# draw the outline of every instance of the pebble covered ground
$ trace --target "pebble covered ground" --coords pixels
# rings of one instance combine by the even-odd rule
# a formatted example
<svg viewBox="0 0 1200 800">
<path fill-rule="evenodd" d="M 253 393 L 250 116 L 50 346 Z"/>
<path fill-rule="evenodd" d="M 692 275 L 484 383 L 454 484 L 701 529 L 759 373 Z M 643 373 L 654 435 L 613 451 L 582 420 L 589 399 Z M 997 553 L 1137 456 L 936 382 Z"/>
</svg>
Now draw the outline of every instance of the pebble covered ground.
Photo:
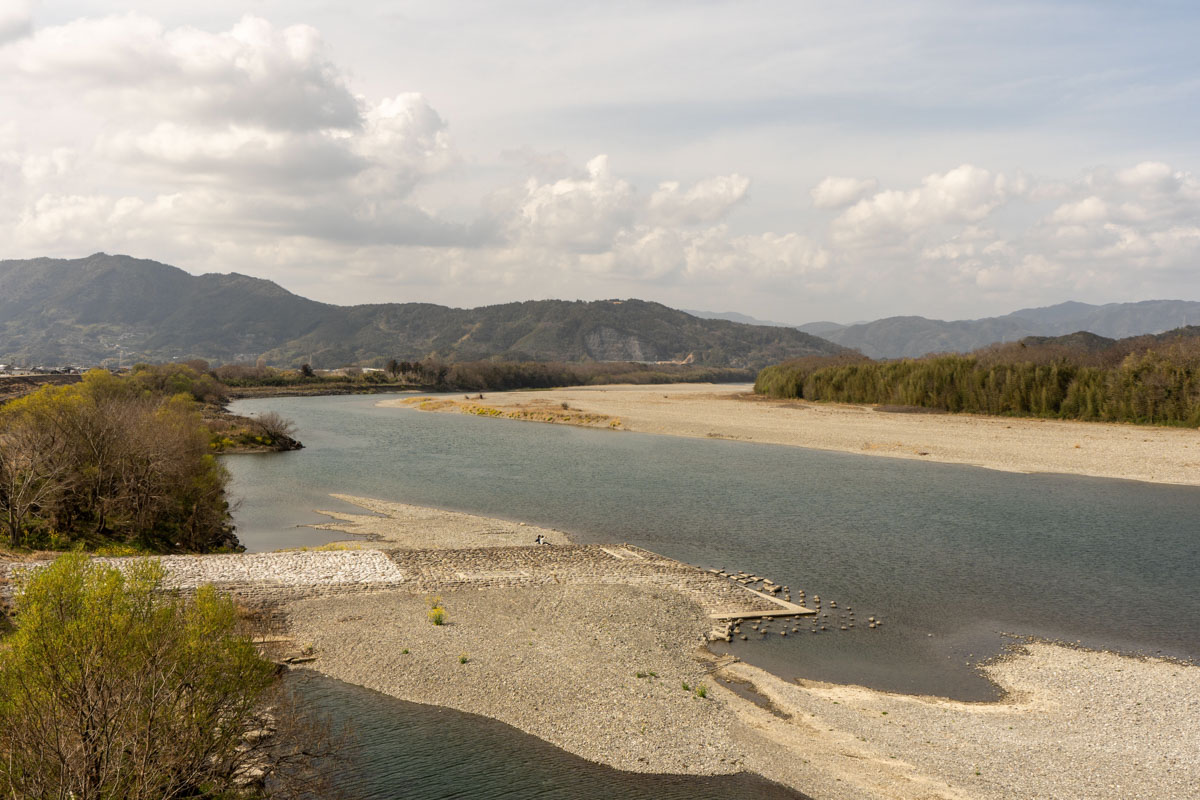
<svg viewBox="0 0 1200 800">
<path fill-rule="evenodd" d="M 1168 661 L 1138 658 L 1034 642 L 985 670 L 1009 694 L 999 703 L 968 703 L 884 693 L 858 687 L 813 683 L 794 685 L 741 662 L 721 671 L 752 682 L 789 720 L 743 703 L 736 711 L 747 724 L 742 739 L 752 769 L 799 788 L 816 798 L 979 798 L 983 800 L 1033 799 L 1192 800 L 1200 788 L 1200 668 Z"/>
<path fill-rule="evenodd" d="M 411 701 L 443 705 L 496 718 L 582 756 L 623 769 L 638 771 L 719 774 L 742 770 L 743 752 L 731 742 L 728 708 L 713 696 L 713 682 L 696 656 L 698 634 L 709 626 L 701 609 L 671 590 L 612 585 L 572 586 L 539 585 L 519 588 L 468 589 L 440 595 L 448 623 L 436 627 L 426 617 L 428 605 L 421 596 L 376 593 L 296 601 L 285 608 L 297 646 L 311 646 L 318 657 L 313 666 L 328 675 Z"/>
<path fill-rule="evenodd" d="M 192 556 L 165 556 L 159 559 L 167 571 L 167 585 L 180 588 L 192 588 L 206 583 L 223 584 L 276 584 L 294 586 L 348 585 L 393 585 L 402 582 L 404 576 L 396 564 L 383 553 L 375 550 L 359 551 L 303 551 L 271 553 Z"/>
</svg>

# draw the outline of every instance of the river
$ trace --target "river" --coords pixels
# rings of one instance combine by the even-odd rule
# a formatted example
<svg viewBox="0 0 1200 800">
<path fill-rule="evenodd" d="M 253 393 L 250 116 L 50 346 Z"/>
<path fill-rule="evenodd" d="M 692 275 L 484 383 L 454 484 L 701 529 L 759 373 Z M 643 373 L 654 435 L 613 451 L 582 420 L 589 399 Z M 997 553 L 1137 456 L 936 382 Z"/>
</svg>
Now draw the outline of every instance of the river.
<svg viewBox="0 0 1200 800">
<path fill-rule="evenodd" d="M 976 468 L 727 441 L 689 439 L 377 407 L 375 396 L 250 399 L 234 404 L 238 414 L 273 409 L 294 420 L 306 449 L 291 453 L 228 457 L 240 537 L 251 551 L 318 543 L 341 537 L 299 526 L 322 519 L 314 508 L 348 508 L 327 496 L 334 491 L 524 521 L 567 531 L 579 542 L 629 542 L 692 564 L 753 572 L 855 610 L 860 625 L 840 632 L 835 612 L 827 633 L 735 640 L 728 650 L 779 675 L 865 685 L 886 690 L 986 701 L 996 695 L 974 664 L 1001 651 L 1010 634 L 1077 642 L 1083 646 L 1194 659 L 1200 656 L 1200 488 L 1059 475 L 1024 475 Z M 882 628 L 870 631 L 860 623 L 870 614 L 885 620 Z"/>
</svg>

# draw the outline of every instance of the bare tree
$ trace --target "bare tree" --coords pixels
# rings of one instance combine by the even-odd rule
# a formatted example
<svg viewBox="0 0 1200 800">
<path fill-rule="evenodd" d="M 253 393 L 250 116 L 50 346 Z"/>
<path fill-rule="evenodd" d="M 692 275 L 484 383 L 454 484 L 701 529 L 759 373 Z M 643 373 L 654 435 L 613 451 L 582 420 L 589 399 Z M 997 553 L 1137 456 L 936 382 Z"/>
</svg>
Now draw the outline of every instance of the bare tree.
<svg viewBox="0 0 1200 800">
<path fill-rule="evenodd" d="M 296 430 L 295 422 L 273 411 L 267 411 L 254 416 L 252 420 L 254 427 L 263 436 L 275 441 L 291 439 Z"/>
<path fill-rule="evenodd" d="M 67 488 L 66 482 L 69 478 L 69 465 L 64 456 L 62 444 L 54 429 L 38 426 L 22 415 L 7 414 L 0 417 L 0 508 L 11 545 L 17 547 L 21 546 L 25 526 L 32 513 L 48 505 Z"/>
</svg>

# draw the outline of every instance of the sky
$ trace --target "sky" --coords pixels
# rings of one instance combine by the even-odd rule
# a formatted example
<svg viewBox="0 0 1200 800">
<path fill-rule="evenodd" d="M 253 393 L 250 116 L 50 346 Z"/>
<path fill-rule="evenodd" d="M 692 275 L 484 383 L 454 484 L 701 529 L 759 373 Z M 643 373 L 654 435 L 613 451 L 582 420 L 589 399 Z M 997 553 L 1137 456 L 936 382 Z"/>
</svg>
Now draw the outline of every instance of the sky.
<svg viewBox="0 0 1200 800">
<path fill-rule="evenodd" d="M 706 1 L 326 2 L 322 0 L 209 0 L 203 3 L 0 0 L 0 258 L 79 257 L 100 251 L 154 259 L 194 272 L 236 272 L 266 278 L 309 298 L 342 304 L 421 301 L 464 307 L 532 299 L 644 298 L 679 308 L 739 312 L 779 322 L 856 321 L 909 313 L 948 319 L 979 317 L 1070 300 L 1100 303 L 1163 298 L 1200 300 L 1200 6 L 1191 2 Z"/>
</svg>

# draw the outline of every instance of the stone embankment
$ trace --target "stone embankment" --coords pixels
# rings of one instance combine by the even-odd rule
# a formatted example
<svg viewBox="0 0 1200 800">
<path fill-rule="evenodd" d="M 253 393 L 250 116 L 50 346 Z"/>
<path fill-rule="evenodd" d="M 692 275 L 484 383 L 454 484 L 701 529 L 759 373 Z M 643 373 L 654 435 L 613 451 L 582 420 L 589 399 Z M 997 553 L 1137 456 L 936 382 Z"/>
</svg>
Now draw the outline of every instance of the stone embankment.
<svg viewBox="0 0 1200 800">
<path fill-rule="evenodd" d="M 786 607 L 779 601 L 748 589 L 717 575 L 628 544 L 618 545 L 580 545 L 476 548 L 456 550 L 391 551 L 390 556 L 419 591 L 446 591 L 467 588 L 489 588 L 555 584 L 617 584 L 635 586 L 651 586 L 675 590 L 692 599 L 711 616 L 724 618 L 768 615 Z M 808 611 L 793 607 L 786 613 L 804 613 Z"/>
<path fill-rule="evenodd" d="M 713 572 L 697 568 L 630 545 L 533 545 L 455 549 L 407 550 L 358 549 L 339 551 L 311 551 L 226 555 L 160 556 L 168 587 L 189 590 L 208 583 L 234 594 L 244 602 L 278 602 L 357 592 L 397 590 L 418 594 L 473 589 L 509 588 L 548 585 L 620 585 L 672 589 L 689 598 L 715 620 L 813 612 L 748 588 Z M 39 563 L 0 566 L 5 575 L 22 568 L 37 568 Z M 129 563 L 129 559 L 97 559 L 118 566 Z"/>
</svg>

